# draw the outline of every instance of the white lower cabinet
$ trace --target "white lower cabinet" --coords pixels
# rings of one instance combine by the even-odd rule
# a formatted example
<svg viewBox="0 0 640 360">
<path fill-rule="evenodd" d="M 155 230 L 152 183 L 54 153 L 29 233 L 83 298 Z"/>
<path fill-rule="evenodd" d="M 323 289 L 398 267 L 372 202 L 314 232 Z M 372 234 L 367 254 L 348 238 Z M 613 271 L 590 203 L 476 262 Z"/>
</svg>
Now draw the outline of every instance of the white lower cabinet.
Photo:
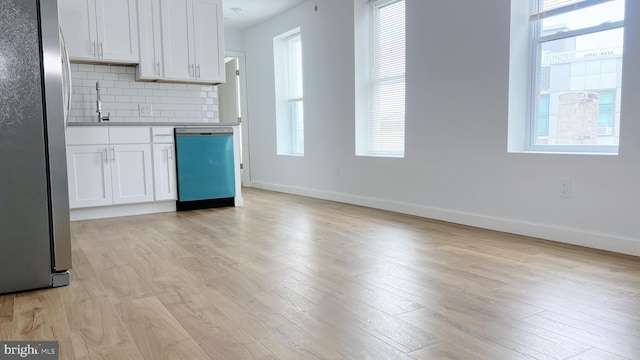
<svg viewBox="0 0 640 360">
<path fill-rule="evenodd" d="M 153 201 L 154 198 L 153 189 L 151 145 L 143 144 L 135 144 L 133 145 L 115 145 L 111 147 L 111 161 L 113 200 L 113 204 L 126 204 Z"/>
<path fill-rule="evenodd" d="M 154 174 L 155 196 L 155 200 L 177 200 L 176 167 L 173 144 L 153 144 L 153 151 Z"/>
<path fill-rule="evenodd" d="M 70 208 L 91 207 L 108 205 L 112 204 L 111 168 L 107 146 L 87 145 L 82 146 L 69 146 L 67 150 L 68 180 L 69 184 Z"/>
<path fill-rule="evenodd" d="M 134 144 L 136 145 L 80 146 L 69 146 L 67 152 L 70 201 L 70 208 L 76 208 L 135 203 L 149 201 L 153 201 L 153 195 L 152 161 L 150 145 L 146 144 Z"/>
<path fill-rule="evenodd" d="M 70 205 L 71 209 L 135 203 L 154 201 L 151 142 L 149 128 L 137 128 L 133 127 L 125 128 L 96 128 L 89 127 L 68 129 L 67 134 L 67 155 Z"/>
</svg>

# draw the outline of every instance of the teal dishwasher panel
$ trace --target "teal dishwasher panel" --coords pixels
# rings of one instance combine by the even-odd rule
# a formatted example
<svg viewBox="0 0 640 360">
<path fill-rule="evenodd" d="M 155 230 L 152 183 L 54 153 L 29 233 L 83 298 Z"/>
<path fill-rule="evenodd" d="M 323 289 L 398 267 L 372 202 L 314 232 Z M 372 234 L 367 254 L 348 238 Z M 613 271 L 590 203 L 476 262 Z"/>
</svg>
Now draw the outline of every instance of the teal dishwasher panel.
<svg viewBox="0 0 640 360">
<path fill-rule="evenodd" d="M 178 198 L 179 202 L 226 198 L 235 197 L 235 185 L 233 139 L 232 134 L 189 135 L 176 135 L 178 187 Z"/>
</svg>

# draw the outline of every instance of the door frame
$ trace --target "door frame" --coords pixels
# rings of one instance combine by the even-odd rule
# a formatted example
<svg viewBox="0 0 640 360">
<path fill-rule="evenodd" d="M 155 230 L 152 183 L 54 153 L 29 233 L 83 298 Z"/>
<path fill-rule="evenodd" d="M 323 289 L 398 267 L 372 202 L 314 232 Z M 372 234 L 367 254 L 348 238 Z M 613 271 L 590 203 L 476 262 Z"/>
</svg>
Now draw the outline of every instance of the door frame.
<svg viewBox="0 0 640 360">
<path fill-rule="evenodd" d="M 250 145 L 249 121 L 248 110 L 247 87 L 247 80 L 245 56 L 245 51 L 225 51 L 225 57 L 233 57 L 238 59 L 240 75 L 239 83 L 240 93 L 241 124 L 242 146 L 242 160 L 243 168 L 241 172 L 242 180 L 242 186 L 251 187 Z"/>
</svg>

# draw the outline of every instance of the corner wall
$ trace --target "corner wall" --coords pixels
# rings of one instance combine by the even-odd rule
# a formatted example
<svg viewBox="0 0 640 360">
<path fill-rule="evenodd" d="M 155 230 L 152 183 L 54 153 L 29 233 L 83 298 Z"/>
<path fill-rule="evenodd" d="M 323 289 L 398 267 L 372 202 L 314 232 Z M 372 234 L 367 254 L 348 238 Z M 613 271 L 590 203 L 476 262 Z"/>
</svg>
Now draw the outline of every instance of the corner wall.
<svg viewBox="0 0 640 360">
<path fill-rule="evenodd" d="M 467 1 L 451 0 L 438 2 L 407 0 L 407 78 L 406 147 L 404 159 L 355 157 L 354 2 L 349 0 L 324 0 L 305 3 L 243 33 L 246 54 L 250 127 L 251 186 L 353 203 L 487 228 L 631 254 L 640 255 L 640 222 L 636 211 L 640 200 L 640 101 L 640 68 L 634 65 L 640 60 L 640 21 L 640 1 L 628 0 L 620 155 L 567 155 L 507 153 L 508 116 L 510 0 Z M 273 37 L 300 25 L 302 31 L 305 97 L 305 157 L 276 156 L 276 130 L 273 67 Z M 572 199 L 560 199 L 559 192 L 560 178 L 572 178 Z"/>
</svg>

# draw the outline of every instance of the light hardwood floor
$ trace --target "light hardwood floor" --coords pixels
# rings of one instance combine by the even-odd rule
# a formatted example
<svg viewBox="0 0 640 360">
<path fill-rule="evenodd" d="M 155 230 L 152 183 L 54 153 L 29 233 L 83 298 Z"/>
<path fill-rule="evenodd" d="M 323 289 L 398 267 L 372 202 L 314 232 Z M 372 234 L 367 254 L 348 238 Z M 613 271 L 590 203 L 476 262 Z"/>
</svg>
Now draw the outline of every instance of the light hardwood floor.
<svg viewBox="0 0 640 360">
<path fill-rule="evenodd" d="M 640 260 L 636 258 L 326 201 L 245 188 L 245 207 L 76 222 L 72 224 L 74 267 L 69 287 L 0 296 L 0 340 L 59 340 L 63 359 L 189 360 L 210 359 L 600 359 L 605 360 L 640 359 Z"/>
</svg>

